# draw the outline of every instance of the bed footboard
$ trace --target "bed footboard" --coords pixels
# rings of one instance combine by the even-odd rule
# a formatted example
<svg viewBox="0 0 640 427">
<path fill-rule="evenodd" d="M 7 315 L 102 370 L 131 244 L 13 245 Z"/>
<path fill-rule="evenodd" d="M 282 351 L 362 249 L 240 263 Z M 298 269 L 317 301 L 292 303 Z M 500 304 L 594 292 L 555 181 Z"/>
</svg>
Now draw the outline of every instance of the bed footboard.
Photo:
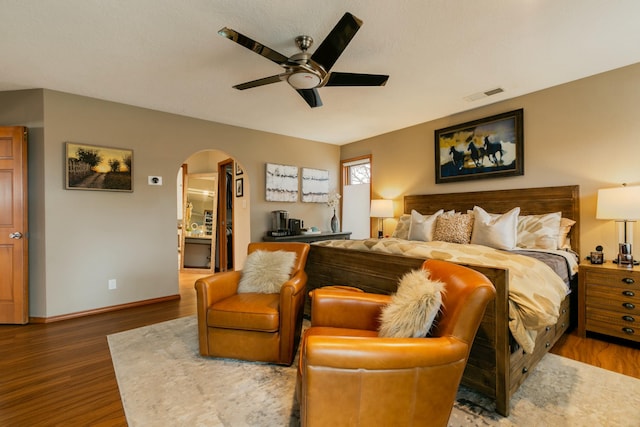
<svg viewBox="0 0 640 427">
<path fill-rule="evenodd" d="M 511 361 L 509 347 L 508 310 L 508 273 L 505 269 L 472 266 L 468 266 L 486 275 L 496 288 L 496 299 L 488 305 L 474 342 L 462 383 L 495 399 L 497 412 L 504 416 L 508 415 L 510 405 L 511 387 Z M 425 259 L 312 245 L 305 267 L 308 277 L 307 286 L 309 290 L 330 285 L 346 285 L 358 287 L 366 292 L 388 294 L 395 292 L 399 278 L 410 270 L 420 268 Z M 310 315 L 310 308 L 307 303 L 304 314 Z"/>
</svg>

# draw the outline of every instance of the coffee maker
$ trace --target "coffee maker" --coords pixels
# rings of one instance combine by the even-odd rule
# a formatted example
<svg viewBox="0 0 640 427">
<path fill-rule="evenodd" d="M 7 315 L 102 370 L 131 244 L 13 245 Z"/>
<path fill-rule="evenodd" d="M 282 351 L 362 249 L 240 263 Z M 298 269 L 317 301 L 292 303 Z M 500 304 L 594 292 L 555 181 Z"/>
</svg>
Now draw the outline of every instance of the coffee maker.
<svg viewBox="0 0 640 427">
<path fill-rule="evenodd" d="M 290 235 L 289 224 L 289 215 L 288 211 L 282 210 L 276 210 L 271 212 L 272 222 L 271 231 L 269 231 L 269 235 L 276 237 L 278 237 Z"/>
</svg>

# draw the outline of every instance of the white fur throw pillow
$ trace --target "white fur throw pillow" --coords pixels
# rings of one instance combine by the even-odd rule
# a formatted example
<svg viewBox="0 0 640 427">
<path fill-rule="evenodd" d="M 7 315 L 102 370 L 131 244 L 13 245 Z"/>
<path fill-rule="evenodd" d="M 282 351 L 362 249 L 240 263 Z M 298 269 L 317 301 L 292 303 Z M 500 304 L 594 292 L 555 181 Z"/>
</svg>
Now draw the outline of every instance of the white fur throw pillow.
<svg viewBox="0 0 640 427">
<path fill-rule="evenodd" d="M 440 309 L 442 301 L 441 293 L 445 290 L 442 282 L 430 279 L 430 272 L 420 269 L 408 272 L 400 280 L 397 292 L 393 295 L 389 304 L 382 309 L 379 333 L 380 337 L 404 338 L 415 337 L 425 337 L 429 331 Z"/>
<path fill-rule="evenodd" d="M 285 251 L 269 251 L 257 250 L 248 255 L 242 271 L 241 277 L 238 288 L 238 293 L 279 293 L 281 287 L 290 277 L 296 258 L 296 253 Z"/>
</svg>

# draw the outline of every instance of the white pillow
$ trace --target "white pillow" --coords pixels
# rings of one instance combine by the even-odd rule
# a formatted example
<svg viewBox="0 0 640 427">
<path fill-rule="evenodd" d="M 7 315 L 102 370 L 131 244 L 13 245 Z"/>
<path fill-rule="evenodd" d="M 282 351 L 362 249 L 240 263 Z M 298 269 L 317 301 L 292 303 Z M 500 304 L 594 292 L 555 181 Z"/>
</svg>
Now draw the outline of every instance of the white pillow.
<svg viewBox="0 0 640 427">
<path fill-rule="evenodd" d="M 519 207 L 514 208 L 502 215 L 496 214 L 490 214 L 476 205 L 473 210 L 474 216 L 474 220 L 473 229 L 470 243 L 475 244 L 484 245 L 498 249 L 511 250 L 516 248 L 518 216 L 520 211 Z"/>
<path fill-rule="evenodd" d="M 390 303 L 382 309 L 380 320 L 379 336 L 395 338 L 425 337 L 429 331 L 435 318 L 439 311 L 442 303 L 442 293 L 445 287 L 442 282 L 430 279 L 430 272 L 423 269 L 409 271 L 400 280 L 397 291 L 392 297 Z"/>
<path fill-rule="evenodd" d="M 558 249 L 558 243 L 561 220 L 561 212 L 544 214 L 519 216 L 518 220 L 517 231 L 517 247 L 521 248 L 544 249 Z"/>
<path fill-rule="evenodd" d="M 282 250 L 272 251 L 257 250 L 248 255 L 243 268 L 240 281 L 238 287 L 238 293 L 279 293 L 282 285 L 290 279 L 290 275 L 294 266 L 296 258 L 296 253 Z"/>
<path fill-rule="evenodd" d="M 411 211 L 411 220 L 408 235 L 408 240 L 414 240 L 427 242 L 432 241 L 436 220 L 444 212 L 442 209 L 431 215 L 422 215 L 418 212 L 414 210 Z"/>
</svg>

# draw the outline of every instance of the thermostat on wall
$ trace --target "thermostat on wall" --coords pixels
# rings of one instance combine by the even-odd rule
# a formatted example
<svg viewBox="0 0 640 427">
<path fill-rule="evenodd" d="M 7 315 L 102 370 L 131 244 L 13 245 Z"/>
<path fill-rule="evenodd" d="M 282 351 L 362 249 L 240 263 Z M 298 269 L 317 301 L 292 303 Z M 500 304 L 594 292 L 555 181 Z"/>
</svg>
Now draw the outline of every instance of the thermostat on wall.
<svg viewBox="0 0 640 427">
<path fill-rule="evenodd" d="M 162 185 L 162 177 L 160 176 L 148 176 L 148 185 L 158 185 L 158 186 Z"/>
</svg>

